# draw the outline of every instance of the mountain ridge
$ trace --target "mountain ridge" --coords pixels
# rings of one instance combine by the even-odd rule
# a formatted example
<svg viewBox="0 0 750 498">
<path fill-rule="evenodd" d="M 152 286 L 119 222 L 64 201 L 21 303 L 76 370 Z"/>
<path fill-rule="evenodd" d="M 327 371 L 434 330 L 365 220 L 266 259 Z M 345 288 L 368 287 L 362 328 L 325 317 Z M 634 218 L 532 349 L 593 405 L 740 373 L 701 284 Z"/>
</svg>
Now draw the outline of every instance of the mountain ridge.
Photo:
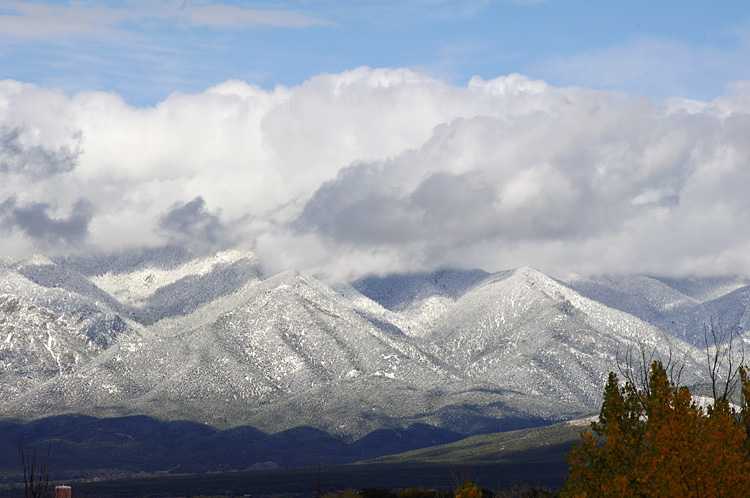
<svg viewBox="0 0 750 498">
<path fill-rule="evenodd" d="M 722 286 L 730 292 L 702 303 L 657 279 L 638 276 L 550 277 L 528 267 L 490 274 L 479 270 L 442 270 L 432 273 L 377 277 L 334 286 L 293 269 L 267 277 L 254 254 L 235 250 L 193 257 L 178 252 L 180 262 L 169 263 L 169 251 L 125 255 L 122 263 L 112 256 L 82 260 L 34 258 L 31 262 L 4 261 L 0 268 L 0 289 L 5 303 L 28 303 L 19 316 L 17 304 L 0 309 L 0 378 L 10 394 L 0 398 L 0 415 L 27 421 L 47 417 L 80 414 L 99 417 L 148 416 L 158 420 L 190 420 L 222 429 L 250 426 L 273 434 L 305 426 L 351 442 L 380 430 L 397 431 L 419 424 L 462 436 L 558 422 L 597 410 L 607 373 L 622 367 L 629 351 L 684 361 L 683 382 L 701 382 L 704 351 L 665 329 L 678 307 L 693 310 L 684 323 L 695 323 L 705 310 L 720 310 L 744 331 L 749 299 L 740 279 L 693 284 L 706 297 Z M 36 328 L 76 342 L 67 348 L 88 352 L 69 367 L 50 370 L 46 349 L 23 346 L 31 376 L 19 366 L 19 347 L 13 342 L 19 327 Z M 91 323 L 98 324 L 107 341 L 90 333 Z"/>
</svg>

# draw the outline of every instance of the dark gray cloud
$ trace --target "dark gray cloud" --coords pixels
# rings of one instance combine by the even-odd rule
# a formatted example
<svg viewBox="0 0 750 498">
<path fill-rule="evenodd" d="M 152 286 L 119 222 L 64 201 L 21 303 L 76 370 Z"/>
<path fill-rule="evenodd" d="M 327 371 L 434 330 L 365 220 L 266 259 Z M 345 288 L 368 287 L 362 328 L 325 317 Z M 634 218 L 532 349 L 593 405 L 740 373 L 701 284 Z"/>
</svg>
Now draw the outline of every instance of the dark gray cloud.
<svg viewBox="0 0 750 498">
<path fill-rule="evenodd" d="M 175 203 L 159 220 L 159 231 L 169 237 L 172 241 L 200 245 L 217 245 L 224 241 L 226 230 L 219 218 L 218 214 L 209 212 L 204 199 L 199 196 L 186 203 Z"/>
<path fill-rule="evenodd" d="M 19 207 L 15 198 L 9 198 L 0 205 L 0 227 L 9 230 L 19 229 L 27 236 L 48 247 L 62 243 L 69 245 L 75 245 L 84 241 L 89 232 L 89 225 L 93 216 L 93 206 L 87 199 L 79 199 L 73 204 L 70 214 L 67 218 L 57 219 L 50 216 L 48 212 L 51 207 L 48 203 L 33 203 Z"/>
<path fill-rule="evenodd" d="M 530 172 L 530 178 L 518 180 L 493 180 L 481 172 L 456 173 L 439 171 L 429 173 L 411 189 L 389 184 L 394 172 L 414 166 L 397 162 L 388 164 L 357 164 L 344 169 L 337 178 L 322 185 L 309 200 L 294 226 L 300 232 L 316 232 L 336 241 L 351 244 L 397 244 L 422 243 L 459 246 L 491 239 L 518 240 L 548 240 L 562 237 L 573 238 L 584 237 L 613 221 L 606 206 L 599 202 L 585 185 L 573 187 L 551 172 Z M 519 190 L 528 190 L 520 201 L 511 197 Z"/>
<path fill-rule="evenodd" d="M 382 169 L 376 165 L 358 164 L 344 170 L 336 180 L 324 184 L 312 197 L 296 222 L 297 229 L 301 231 L 313 230 L 339 241 L 356 244 L 400 244 L 435 238 L 444 238 L 446 234 L 455 239 L 482 237 L 488 235 L 497 228 L 500 214 L 493 204 L 498 195 L 496 189 L 478 174 L 454 174 L 447 172 L 437 172 L 429 175 L 411 192 L 404 192 L 400 189 L 383 186 Z"/>
<path fill-rule="evenodd" d="M 33 179 L 39 179 L 54 175 L 71 171 L 77 166 L 79 156 L 81 151 L 78 145 L 81 136 L 80 132 L 73 135 L 76 145 L 75 147 L 63 146 L 56 148 L 24 144 L 22 138 L 23 128 L 17 127 L 0 131 L 0 173 L 9 173 L 20 174 Z"/>
</svg>

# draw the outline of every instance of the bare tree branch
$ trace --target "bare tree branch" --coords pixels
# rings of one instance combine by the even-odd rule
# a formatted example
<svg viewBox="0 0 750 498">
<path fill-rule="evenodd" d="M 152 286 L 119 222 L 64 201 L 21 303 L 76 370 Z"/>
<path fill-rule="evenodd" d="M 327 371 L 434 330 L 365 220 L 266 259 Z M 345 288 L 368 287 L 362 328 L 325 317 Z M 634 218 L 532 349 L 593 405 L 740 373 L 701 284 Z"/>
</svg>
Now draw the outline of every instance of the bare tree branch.
<svg viewBox="0 0 750 498">
<path fill-rule="evenodd" d="M 739 347 L 735 341 L 738 332 L 733 326 L 727 331 L 722 327 L 720 322 L 714 323 L 713 317 L 708 325 L 704 324 L 704 336 L 706 355 L 706 363 L 714 401 L 731 399 L 735 393 L 740 380 L 738 365 L 742 366 L 745 362 L 745 351 L 743 341 L 739 341 Z"/>
<path fill-rule="evenodd" d="M 50 476 L 50 465 L 51 443 L 48 446 L 46 455 L 39 468 L 38 463 L 39 465 L 36 446 L 30 455 L 28 448 L 24 448 L 22 443 L 19 439 L 18 449 L 23 469 L 25 489 L 25 498 L 44 498 L 47 496 Z"/>
</svg>

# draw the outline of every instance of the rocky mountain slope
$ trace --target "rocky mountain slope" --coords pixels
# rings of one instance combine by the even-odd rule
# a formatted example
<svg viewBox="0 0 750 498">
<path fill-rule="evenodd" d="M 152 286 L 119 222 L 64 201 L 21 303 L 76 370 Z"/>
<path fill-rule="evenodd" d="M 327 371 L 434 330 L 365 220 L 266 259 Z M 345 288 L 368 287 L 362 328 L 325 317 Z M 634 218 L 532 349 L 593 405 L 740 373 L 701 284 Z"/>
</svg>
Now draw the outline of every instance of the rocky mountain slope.
<svg viewBox="0 0 750 498">
<path fill-rule="evenodd" d="M 5 294 L 0 296 L 0 329 L 2 333 L 0 344 L 0 371 L 2 375 L 0 386 L 0 399 L 11 399 L 31 390 L 34 386 L 58 376 L 70 373 L 79 365 L 93 359 L 99 349 L 96 344 L 83 334 L 76 325 L 46 308 L 41 308 L 18 297 Z"/>
<path fill-rule="evenodd" d="M 570 275 L 563 280 L 566 285 L 581 294 L 608 306 L 633 315 L 669 333 L 701 348 L 705 345 L 704 330 L 713 323 L 715 327 L 722 327 L 728 333 L 731 329 L 743 336 L 750 330 L 750 279 L 739 277 L 713 278 L 659 279 L 645 276 L 613 275 L 586 277 L 578 275 Z"/>
<path fill-rule="evenodd" d="M 684 363 L 682 383 L 701 382 L 703 353 L 696 345 L 696 324 L 705 313 L 719 313 L 744 331 L 748 308 L 747 289 L 741 280 L 682 285 L 645 277 L 571 277 L 558 281 L 529 268 L 497 273 L 449 270 L 421 274 L 372 277 L 335 288 L 297 270 L 266 277 L 254 255 L 237 250 L 197 257 L 175 247 L 116 255 L 50 260 L 39 256 L 26 261 L 3 261 L 0 267 L 0 415 L 24 421 L 65 414 L 111 417 L 146 415 L 161 420 L 190 420 L 222 429 L 248 425 L 271 434 L 306 425 L 352 442 L 381 430 L 406 430 L 410 427 L 433 427 L 460 435 L 519 428 L 563 420 L 597 410 L 606 375 L 631 351 L 645 350 L 654 357 L 675 358 Z"/>
</svg>

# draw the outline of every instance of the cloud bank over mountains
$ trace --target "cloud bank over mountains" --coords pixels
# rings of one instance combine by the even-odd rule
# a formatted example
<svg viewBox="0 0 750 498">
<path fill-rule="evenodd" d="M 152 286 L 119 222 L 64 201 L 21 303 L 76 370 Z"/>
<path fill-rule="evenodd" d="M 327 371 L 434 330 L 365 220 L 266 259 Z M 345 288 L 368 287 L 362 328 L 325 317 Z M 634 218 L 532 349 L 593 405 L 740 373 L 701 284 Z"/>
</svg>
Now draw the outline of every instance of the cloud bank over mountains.
<svg viewBox="0 0 750 498">
<path fill-rule="evenodd" d="M 195 95 L 176 93 L 154 107 L 132 107 L 115 93 L 83 92 L 73 95 L 10 80 L 0 81 L 0 233 L 3 255 L 20 256 L 33 252 L 111 250 L 172 242 L 207 247 L 243 244 L 254 250 L 271 272 L 295 267 L 335 279 L 368 273 L 427 269 L 445 266 L 480 267 L 489 271 L 529 265 L 549 273 L 637 272 L 664 275 L 750 273 L 750 82 L 729 85 L 724 96 L 708 103 L 677 98 L 657 102 L 616 92 L 573 87 L 559 88 L 515 74 L 491 80 L 476 78 L 462 88 L 408 69 L 372 69 L 363 67 L 338 74 L 321 74 L 296 87 L 278 87 L 270 91 L 239 81 L 228 81 Z"/>
</svg>

